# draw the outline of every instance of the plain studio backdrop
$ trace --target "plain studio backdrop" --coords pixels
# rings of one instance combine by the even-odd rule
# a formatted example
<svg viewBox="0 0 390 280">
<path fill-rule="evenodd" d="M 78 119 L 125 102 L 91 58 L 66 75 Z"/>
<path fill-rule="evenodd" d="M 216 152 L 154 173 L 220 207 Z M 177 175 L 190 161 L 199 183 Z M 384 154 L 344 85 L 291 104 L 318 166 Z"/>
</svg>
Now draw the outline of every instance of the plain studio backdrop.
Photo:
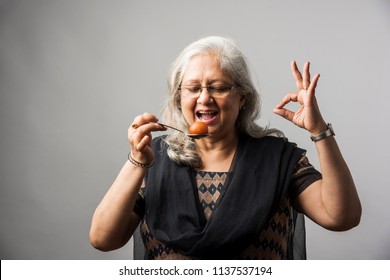
<svg viewBox="0 0 390 280">
<path fill-rule="evenodd" d="M 162 1 L 86 1 L 12 0 L 0 2 L 0 155 L 1 159 L 0 188 L 0 259 L 132 259 L 132 244 L 110 253 L 99 252 L 90 245 L 88 235 L 93 212 L 126 160 L 128 152 L 127 130 L 135 116 L 144 112 L 160 115 L 167 91 L 167 74 L 171 62 L 186 45 L 206 35 L 221 35 L 233 38 L 249 60 L 255 82 L 262 96 L 262 116 L 258 123 L 282 129 L 289 139 L 307 150 L 311 162 L 319 169 L 315 146 L 306 132 L 271 112 L 274 107 L 285 94 L 295 90 L 295 82 L 290 70 L 290 61 L 295 59 L 301 67 L 307 59 L 312 62 L 312 74 L 321 73 L 316 95 L 325 120 L 333 124 L 338 142 L 354 177 L 363 205 L 361 225 L 347 232 L 330 232 L 306 219 L 308 259 L 390 259 L 389 181 L 390 132 L 388 109 L 390 101 L 388 86 L 390 70 L 390 0 L 315 1 L 311 0 L 193 1 L 172 0 Z"/>
</svg>

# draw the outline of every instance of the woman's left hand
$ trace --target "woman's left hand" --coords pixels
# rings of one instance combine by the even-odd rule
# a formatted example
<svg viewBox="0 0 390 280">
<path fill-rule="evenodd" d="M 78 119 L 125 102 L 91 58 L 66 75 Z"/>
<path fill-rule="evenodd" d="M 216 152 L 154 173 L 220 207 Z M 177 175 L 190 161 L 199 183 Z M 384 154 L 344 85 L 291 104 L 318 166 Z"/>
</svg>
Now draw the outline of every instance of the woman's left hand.
<svg viewBox="0 0 390 280">
<path fill-rule="evenodd" d="M 291 61 L 291 69 L 295 78 L 298 92 L 293 92 L 286 95 L 274 109 L 273 112 L 285 118 L 298 126 L 307 130 L 313 135 L 317 135 L 326 130 L 327 126 L 321 115 L 315 96 L 315 91 L 320 74 L 316 74 L 310 81 L 310 74 L 309 70 L 310 66 L 310 62 L 305 62 L 303 69 L 303 76 L 300 72 L 295 61 Z M 298 102 L 301 106 L 296 112 L 286 109 L 285 106 L 291 102 Z"/>
</svg>

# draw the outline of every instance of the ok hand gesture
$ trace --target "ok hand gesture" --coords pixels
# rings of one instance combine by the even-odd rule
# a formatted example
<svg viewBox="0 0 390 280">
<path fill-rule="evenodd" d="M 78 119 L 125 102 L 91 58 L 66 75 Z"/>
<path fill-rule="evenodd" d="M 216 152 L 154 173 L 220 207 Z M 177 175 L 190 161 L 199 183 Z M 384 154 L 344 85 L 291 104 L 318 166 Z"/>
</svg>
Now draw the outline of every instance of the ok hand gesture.
<svg viewBox="0 0 390 280">
<path fill-rule="evenodd" d="M 303 69 L 303 75 L 299 70 L 295 61 L 291 61 L 291 69 L 297 85 L 297 92 L 293 92 L 286 95 L 274 109 L 273 112 L 292 122 L 298 126 L 307 130 L 313 135 L 317 135 L 326 129 L 327 126 L 321 115 L 315 96 L 315 91 L 320 74 L 316 74 L 310 81 L 310 62 L 305 62 Z M 285 106 L 291 102 L 298 102 L 301 106 L 296 112 L 286 109 Z"/>
</svg>

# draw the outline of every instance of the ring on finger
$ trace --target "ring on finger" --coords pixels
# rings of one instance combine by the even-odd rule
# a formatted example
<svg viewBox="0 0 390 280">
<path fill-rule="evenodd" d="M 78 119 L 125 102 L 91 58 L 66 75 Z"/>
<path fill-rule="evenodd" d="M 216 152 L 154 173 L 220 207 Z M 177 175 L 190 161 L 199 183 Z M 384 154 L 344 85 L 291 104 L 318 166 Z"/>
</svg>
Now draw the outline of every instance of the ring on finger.
<svg viewBox="0 0 390 280">
<path fill-rule="evenodd" d="M 130 126 L 134 129 L 140 128 L 138 127 L 140 126 L 135 123 L 134 123 Z"/>
</svg>

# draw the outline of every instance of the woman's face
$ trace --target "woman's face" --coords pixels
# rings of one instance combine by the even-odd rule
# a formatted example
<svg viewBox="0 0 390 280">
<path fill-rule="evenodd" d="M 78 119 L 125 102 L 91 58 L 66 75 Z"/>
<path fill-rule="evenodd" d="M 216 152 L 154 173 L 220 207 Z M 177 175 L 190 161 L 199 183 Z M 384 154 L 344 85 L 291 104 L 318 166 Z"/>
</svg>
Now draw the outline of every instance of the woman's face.
<svg viewBox="0 0 390 280">
<path fill-rule="evenodd" d="M 229 86 L 233 86 L 234 82 L 231 77 L 222 71 L 218 58 L 214 55 L 210 54 L 203 54 L 192 57 L 185 69 L 181 85 L 181 105 L 182 111 L 189 125 L 195 122 L 203 122 L 208 125 L 209 133 L 215 136 L 225 137 L 230 133 L 235 133 L 235 123 L 239 113 L 240 109 L 245 103 L 244 97 L 240 93 L 238 88 L 231 89 L 225 96 L 213 97 L 207 88 L 203 88 L 199 96 L 187 96 L 185 93 L 185 86 L 213 86 L 218 87 Z"/>
</svg>

